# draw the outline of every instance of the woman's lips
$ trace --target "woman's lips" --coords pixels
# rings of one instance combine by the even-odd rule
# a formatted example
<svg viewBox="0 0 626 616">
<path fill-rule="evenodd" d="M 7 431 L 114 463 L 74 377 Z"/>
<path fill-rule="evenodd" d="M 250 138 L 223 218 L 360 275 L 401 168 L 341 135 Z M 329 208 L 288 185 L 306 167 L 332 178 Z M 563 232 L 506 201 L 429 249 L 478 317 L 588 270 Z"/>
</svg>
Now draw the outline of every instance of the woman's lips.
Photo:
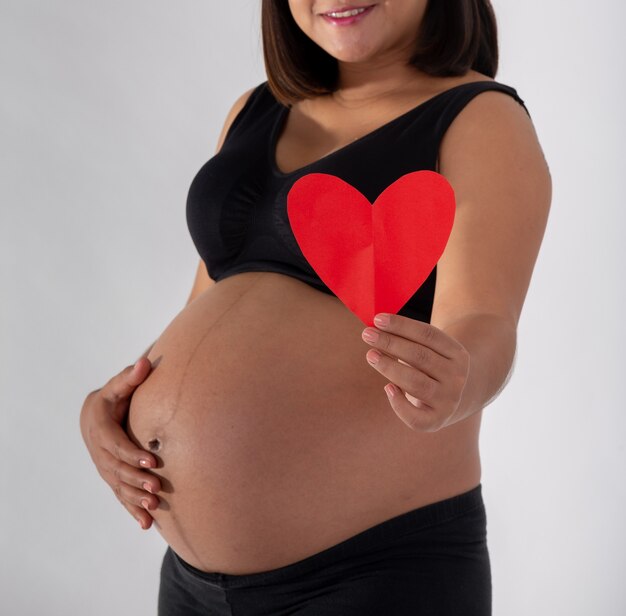
<svg viewBox="0 0 626 616">
<path fill-rule="evenodd" d="M 344 26 L 356 23 L 369 14 L 375 6 L 375 5 L 364 7 L 351 7 L 354 8 L 363 8 L 366 9 L 357 14 L 346 17 L 332 17 L 327 14 L 321 14 L 322 17 L 328 22 L 338 26 Z M 343 7 L 342 9 L 335 11 L 328 11 L 331 12 L 344 12 L 352 9 L 349 7 Z"/>
</svg>

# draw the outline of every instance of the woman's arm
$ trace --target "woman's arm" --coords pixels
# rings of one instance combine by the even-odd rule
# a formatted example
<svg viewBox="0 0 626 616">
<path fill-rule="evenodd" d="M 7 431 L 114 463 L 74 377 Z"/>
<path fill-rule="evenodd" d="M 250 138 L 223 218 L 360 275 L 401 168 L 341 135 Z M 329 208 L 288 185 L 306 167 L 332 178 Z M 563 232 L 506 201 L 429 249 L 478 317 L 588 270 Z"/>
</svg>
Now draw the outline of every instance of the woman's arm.
<svg viewBox="0 0 626 616">
<path fill-rule="evenodd" d="M 456 207 L 454 224 L 443 254 L 437 264 L 436 286 L 430 325 L 391 314 L 390 324 L 372 345 L 384 353 L 373 366 L 407 395 L 391 395 L 390 404 L 401 419 L 415 430 L 435 431 L 464 419 L 479 411 L 496 397 L 509 378 L 515 354 L 517 326 L 547 223 L 552 193 L 550 172 L 529 116 L 515 99 L 503 92 L 487 91 L 478 95 L 464 107 L 449 127 L 440 146 L 440 173 L 448 179 L 455 191 Z M 367 359 L 376 355 L 368 351 Z"/>
<path fill-rule="evenodd" d="M 510 377 L 515 354 L 517 327 L 547 224 L 552 195 L 552 182 L 549 168 L 530 117 L 515 99 L 503 92 L 487 91 L 476 96 L 457 116 L 445 134 L 440 149 L 440 171 L 454 187 L 456 199 L 455 223 L 446 248 L 437 265 L 437 280 L 431 322 L 464 345 L 470 356 L 470 372 L 454 421 L 458 421 L 482 409 L 496 397 Z"/>
</svg>

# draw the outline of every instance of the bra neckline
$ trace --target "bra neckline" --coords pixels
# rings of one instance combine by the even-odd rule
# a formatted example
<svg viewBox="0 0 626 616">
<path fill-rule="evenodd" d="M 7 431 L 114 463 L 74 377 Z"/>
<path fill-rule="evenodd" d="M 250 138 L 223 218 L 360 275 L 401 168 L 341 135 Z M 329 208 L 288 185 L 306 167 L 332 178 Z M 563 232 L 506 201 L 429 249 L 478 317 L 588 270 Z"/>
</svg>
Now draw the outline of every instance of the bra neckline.
<svg viewBox="0 0 626 616">
<path fill-rule="evenodd" d="M 494 80 L 487 79 L 458 84 L 438 93 L 412 108 L 347 144 L 325 155 L 314 161 L 289 172 L 284 172 L 279 169 L 276 162 L 276 153 L 278 138 L 286 123 L 291 107 L 282 104 L 272 129 L 269 140 L 269 159 L 272 172 L 280 178 L 286 178 L 298 174 L 335 156 L 343 153 L 351 147 L 359 144 L 412 115 L 443 96 L 460 88 L 482 83 L 494 84 L 512 91 L 511 87 Z"/>
</svg>

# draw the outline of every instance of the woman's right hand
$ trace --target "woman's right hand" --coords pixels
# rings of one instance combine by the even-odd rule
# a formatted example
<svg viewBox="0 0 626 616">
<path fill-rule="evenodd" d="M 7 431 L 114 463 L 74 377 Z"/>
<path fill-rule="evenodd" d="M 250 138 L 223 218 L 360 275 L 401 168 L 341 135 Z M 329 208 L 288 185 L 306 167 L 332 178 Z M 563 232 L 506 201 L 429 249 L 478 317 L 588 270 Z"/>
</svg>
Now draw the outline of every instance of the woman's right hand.
<svg viewBox="0 0 626 616">
<path fill-rule="evenodd" d="M 153 519 L 148 511 L 158 508 L 159 500 L 155 494 L 161 490 L 159 478 L 144 469 L 157 467 L 157 461 L 152 454 L 136 446 L 129 438 L 122 426 L 127 413 L 133 392 L 146 378 L 152 369 L 152 364 L 146 357 L 142 357 L 133 366 L 129 366 L 108 381 L 105 386 L 88 394 L 81 409 L 80 420 L 81 433 L 94 463 L 100 475 L 112 489 L 119 501 L 137 520 L 144 530 L 150 529 Z"/>
</svg>

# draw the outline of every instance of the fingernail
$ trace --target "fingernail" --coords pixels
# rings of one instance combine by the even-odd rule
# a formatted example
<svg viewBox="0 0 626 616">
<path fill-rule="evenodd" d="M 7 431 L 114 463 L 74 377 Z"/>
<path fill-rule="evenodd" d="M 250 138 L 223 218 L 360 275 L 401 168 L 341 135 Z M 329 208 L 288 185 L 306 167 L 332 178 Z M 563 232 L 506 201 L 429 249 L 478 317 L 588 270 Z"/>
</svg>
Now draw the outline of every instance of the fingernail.
<svg viewBox="0 0 626 616">
<path fill-rule="evenodd" d="M 145 467 L 150 467 L 151 465 L 149 460 L 145 459 L 140 459 L 139 464 Z"/>
<path fill-rule="evenodd" d="M 141 518 L 137 517 L 136 519 L 142 529 L 143 529 L 143 524 Z"/>
<path fill-rule="evenodd" d="M 141 502 L 141 504 L 147 511 L 149 507 L 149 503 L 147 499 L 142 499 Z"/>
<path fill-rule="evenodd" d="M 362 334 L 362 336 L 366 341 L 371 342 L 375 342 L 378 338 L 379 337 L 378 333 L 371 329 L 365 329 Z"/>
<path fill-rule="evenodd" d="M 380 353 L 374 350 L 370 350 L 366 355 L 368 363 L 374 364 L 378 362 L 380 358 Z"/>
<path fill-rule="evenodd" d="M 387 384 L 384 388 L 386 392 L 389 397 L 393 397 L 395 394 L 395 387 L 391 384 Z"/>
<path fill-rule="evenodd" d="M 150 484 L 146 482 L 143 483 L 143 488 L 147 491 L 151 493 L 153 493 L 152 488 Z"/>
<path fill-rule="evenodd" d="M 380 327 L 385 327 L 389 325 L 390 319 L 388 314 L 382 313 L 377 315 L 376 315 L 374 319 L 375 324 Z"/>
</svg>

